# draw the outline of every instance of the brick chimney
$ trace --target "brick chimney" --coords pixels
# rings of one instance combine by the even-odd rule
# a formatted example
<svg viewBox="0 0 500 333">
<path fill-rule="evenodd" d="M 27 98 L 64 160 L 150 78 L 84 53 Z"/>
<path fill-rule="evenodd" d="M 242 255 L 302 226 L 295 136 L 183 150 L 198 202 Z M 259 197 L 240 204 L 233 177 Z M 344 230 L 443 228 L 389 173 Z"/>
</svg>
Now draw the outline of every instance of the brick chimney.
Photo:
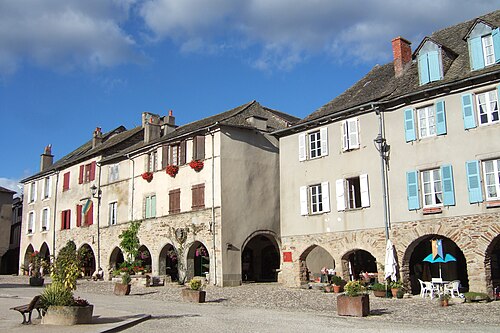
<svg viewBox="0 0 500 333">
<path fill-rule="evenodd" d="M 171 110 L 169 110 L 168 116 L 164 117 L 163 118 L 163 135 L 169 134 L 170 133 L 174 131 L 176 127 L 175 122 L 175 118 L 173 115 L 173 111 Z"/>
<path fill-rule="evenodd" d="M 45 153 L 41 154 L 41 158 L 40 171 L 44 171 L 50 167 L 53 163 L 53 157 L 54 157 L 51 153 L 51 144 L 50 144 L 45 147 L 44 152 Z"/>
<path fill-rule="evenodd" d="M 93 149 L 101 144 L 102 144 L 103 138 L 102 134 L 101 129 L 100 127 L 96 127 L 96 128 L 93 133 L 92 146 Z"/>
<path fill-rule="evenodd" d="M 411 62 L 412 58 L 411 46 L 411 42 L 401 37 L 397 37 L 392 40 L 393 59 L 395 75 L 397 77 L 401 76 L 403 73 L 407 64 Z"/>
</svg>

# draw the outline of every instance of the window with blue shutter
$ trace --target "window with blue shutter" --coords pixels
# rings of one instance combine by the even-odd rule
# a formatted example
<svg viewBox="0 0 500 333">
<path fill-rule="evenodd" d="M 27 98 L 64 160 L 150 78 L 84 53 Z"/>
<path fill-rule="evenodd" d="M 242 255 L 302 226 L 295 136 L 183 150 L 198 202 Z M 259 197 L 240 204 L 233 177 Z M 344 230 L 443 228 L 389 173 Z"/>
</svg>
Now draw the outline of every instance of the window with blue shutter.
<svg viewBox="0 0 500 333">
<path fill-rule="evenodd" d="M 445 106 L 444 101 L 438 101 L 436 104 L 436 131 L 437 135 L 441 135 L 446 134 L 446 123 Z"/>
<path fill-rule="evenodd" d="M 452 166 L 450 165 L 445 165 L 441 167 L 441 174 L 443 189 L 442 187 L 443 195 L 443 205 L 448 206 L 455 205 L 454 187 L 453 180 Z"/>
<path fill-rule="evenodd" d="M 422 54 L 418 56 L 418 64 L 419 74 L 420 84 L 422 85 L 430 82 L 429 71 L 429 69 L 427 59 L 427 54 Z"/>
<path fill-rule="evenodd" d="M 436 51 L 431 51 L 424 53 L 419 54 L 418 58 L 419 77 L 421 85 L 431 82 L 437 81 L 442 79 L 441 63 L 440 58 L 440 53 L 437 49 Z"/>
<path fill-rule="evenodd" d="M 499 28 L 497 28 L 492 31 L 493 44 L 494 48 L 495 60 L 496 63 L 500 63 L 500 32 Z"/>
<path fill-rule="evenodd" d="M 472 94 L 468 93 L 461 96 L 462 103 L 462 107 L 464 123 L 464 128 L 467 129 L 475 128 L 477 126 L 476 123 L 473 107 L 473 99 Z"/>
<path fill-rule="evenodd" d="M 408 210 L 415 210 L 420 209 L 419 193 L 418 188 L 418 182 L 417 171 L 410 171 L 406 173 L 407 187 Z"/>
<path fill-rule="evenodd" d="M 471 64 L 472 70 L 476 70 L 484 68 L 484 58 L 483 54 L 482 41 L 480 36 L 472 38 L 469 39 L 469 49 L 471 61 Z"/>
<path fill-rule="evenodd" d="M 405 127 L 405 134 L 406 142 L 408 142 L 416 140 L 415 123 L 414 114 L 413 109 L 407 109 L 404 111 Z"/>
<path fill-rule="evenodd" d="M 483 200 L 481 186 L 479 161 L 475 160 L 471 161 L 466 162 L 467 186 L 468 184 L 469 202 L 474 203 L 482 202 Z"/>
</svg>

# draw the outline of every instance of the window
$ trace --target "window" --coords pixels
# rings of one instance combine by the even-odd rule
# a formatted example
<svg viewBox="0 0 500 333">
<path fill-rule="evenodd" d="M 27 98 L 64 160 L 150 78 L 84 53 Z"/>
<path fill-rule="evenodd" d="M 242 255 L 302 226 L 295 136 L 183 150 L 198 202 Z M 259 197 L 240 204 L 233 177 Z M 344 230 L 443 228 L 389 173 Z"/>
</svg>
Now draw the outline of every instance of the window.
<svg viewBox="0 0 500 333">
<path fill-rule="evenodd" d="M 417 210 L 421 208 L 420 193 L 424 208 L 455 205 L 452 165 L 444 165 L 438 168 L 420 171 L 410 171 L 406 173 L 408 207 L 409 210 Z"/>
<path fill-rule="evenodd" d="M 145 215 L 144 213 L 145 218 L 152 218 L 156 217 L 156 196 L 154 195 L 148 195 L 150 196 L 146 196 L 145 201 Z"/>
<path fill-rule="evenodd" d="M 95 175 L 96 163 L 95 161 L 88 164 L 80 166 L 79 180 L 79 184 L 86 183 L 90 182 L 95 180 Z"/>
<path fill-rule="evenodd" d="M 201 160 L 205 159 L 205 138 L 204 134 L 199 136 L 195 136 L 193 139 L 193 159 L 196 160 Z"/>
<path fill-rule="evenodd" d="M 340 211 L 352 209 L 362 208 L 369 207 L 370 203 L 368 185 L 368 179 L 367 174 L 361 174 L 360 176 L 343 179 L 338 179 L 336 182 L 336 190 L 337 210 Z"/>
<path fill-rule="evenodd" d="M 468 40 L 469 46 L 470 61 L 472 70 L 478 70 L 490 65 L 500 62 L 499 46 L 500 44 L 500 37 L 499 28 L 494 28 L 482 22 L 478 22 L 470 32 Z"/>
<path fill-rule="evenodd" d="M 181 212 L 180 211 L 180 189 L 177 189 L 169 191 L 169 214 L 173 214 Z"/>
<path fill-rule="evenodd" d="M 343 121 L 342 125 L 343 141 L 343 151 L 345 151 L 359 148 L 359 143 L 358 122 L 358 118 L 354 118 Z"/>
<path fill-rule="evenodd" d="M 420 84 L 423 85 L 432 82 L 442 80 L 441 51 L 432 51 L 427 53 L 419 54 L 417 58 L 418 64 Z"/>
<path fill-rule="evenodd" d="M 119 165 L 118 163 L 116 164 L 110 165 L 108 169 L 108 182 L 112 182 L 120 180 L 119 179 Z"/>
<path fill-rule="evenodd" d="M 200 184 L 192 186 L 192 210 L 202 209 L 205 208 L 205 184 Z"/>
<path fill-rule="evenodd" d="M 182 141 L 178 144 L 171 145 L 169 160 L 169 164 L 174 165 L 182 165 L 186 164 L 186 141 Z"/>
<path fill-rule="evenodd" d="M 116 225 L 117 223 L 117 202 L 113 202 L 109 203 L 109 225 Z"/>
<path fill-rule="evenodd" d="M 27 233 L 28 234 L 33 234 L 35 229 L 35 213 L 32 211 L 28 213 Z"/>
<path fill-rule="evenodd" d="M 65 172 L 63 176 L 63 191 L 65 191 L 69 190 L 70 178 L 70 172 Z"/>
<path fill-rule="evenodd" d="M 151 152 L 150 152 L 147 157 L 147 164 L 146 171 L 151 172 L 155 172 L 157 169 L 157 151 L 155 150 Z"/>
<path fill-rule="evenodd" d="M 29 193 L 29 203 L 31 203 L 35 202 L 36 198 L 36 182 L 32 182 L 31 184 L 30 182 Z"/>
<path fill-rule="evenodd" d="M 42 210 L 41 221 L 41 231 L 48 231 L 49 229 L 49 208 L 45 208 Z"/>
<path fill-rule="evenodd" d="M 499 121 L 498 95 L 496 90 L 492 90 L 484 93 L 477 94 L 476 99 L 478 114 L 479 123 L 482 125 L 494 123 Z"/>
<path fill-rule="evenodd" d="M 495 160 L 483 161 L 484 183 L 486 195 L 486 200 L 500 200 L 500 158 Z"/>
<path fill-rule="evenodd" d="M 328 155 L 328 132 L 326 127 L 319 130 L 307 133 L 303 133 L 299 134 L 299 161 L 303 161 L 307 159 L 312 159 Z"/>
<path fill-rule="evenodd" d="M 445 102 L 441 100 L 435 103 L 435 104 L 422 107 L 416 110 L 416 120 L 415 117 L 414 109 L 408 109 L 404 110 L 404 126 L 406 142 L 416 141 L 418 135 L 419 139 L 440 135 L 443 135 L 447 133 L 445 106 Z"/>
<path fill-rule="evenodd" d="M 491 65 L 495 63 L 495 56 L 494 52 L 493 39 L 491 34 L 484 36 L 481 39 L 482 48 L 483 52 L 483 57 L 485 66 Z"/>
<path fill-rule="evenodd" d="M 71 221 L 71 210 L 65 210 L 61 212 L 61 230 L 63 230 L 70 229 Z"/>
<path fill-rule="evenodd" d="M 308 186 L 302 186 L 299 193 L 300 195 L 300 203 L 301 215 L 317 214 L 321 213 L 330 212 L 329 193 L 329 182 L 324 182 L 320 184 L 316 184 Z"/>
<path fill-rule="evenodd" d="M 43 198 L 46 199 L 50 197 L 51 189 L 51 184 L 50 177 L 45 177 L 44 180 L 43 194 Z"/>
</svg>

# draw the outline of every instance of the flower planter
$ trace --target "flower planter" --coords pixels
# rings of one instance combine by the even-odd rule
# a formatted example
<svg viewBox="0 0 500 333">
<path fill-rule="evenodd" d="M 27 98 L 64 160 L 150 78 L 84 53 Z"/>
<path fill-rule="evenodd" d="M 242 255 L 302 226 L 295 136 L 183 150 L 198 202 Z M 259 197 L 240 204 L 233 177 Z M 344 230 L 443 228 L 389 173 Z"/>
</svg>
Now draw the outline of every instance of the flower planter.
<svg viewBox="0 0 500 333">
<path fill-rule="evenodd" d="M 182 289 L 182 296 L 183 300 L 198 303 L 203 303 L 205 302 L 206 292 L 202 290 L 201 290 Z"/>
<path fill-rule="evenodd" d="M 334 293 L 338 293 L 343 292 L 343 287 L 339 285 L 333 285 L 333 289 Z"/>
<path fill-rule="evenodd" d="M 391 291 L 393 298 L 396 298 L 397 296 L 398 290 L 400 289 L 396 288 L 392 288 Z"/>
<path fill-rule="evenodd" d="M 369 295 L 364 295 L 356 296 L 352 297 L 344 295 L 339 295 L 337 298 L 337 312 L 339 316 L 352 316 L 361 317 L 368 316 L 370 312 L 369 303 Z"/>
<path fill-rule="evenodd" d="M 447 307 L 449 304 L 449 300 L 447 299 L 441 299 L 443 300 L 439 300 L 439 305 L 442 307 Z"/>
<path fill-rule="evenodd" d="M 203 161 L 199 160 L 194 160 L 189 163 L 189 164 L 191 168 L 197 172 L 198 172 L 202 170 L 204 165 Z"/>
<path fill-rule="evenodd" d="M 114 294 L 120 296 L 122 296 L 129 295 L 131 290 L 131 285 L 129 284 L 115 283 L 114 290 Z"/>
<path fill-rule="evenodd" d="M 45 314 L 42 318 L 41 324 L 54 325 L 64 325 L 87 324 L 92 323 L 93 305 L 88 305 L 86 306 L 50 306 Z"/>
<path fill-rule="evenodd" d="M 44 284 L 44 278 L 40 277 L 31 277 L 30 276 L 29 281 L 30 286 L 43 286 Z"/>
<path fill-rule="evenodd" d="M 373 293 L 375 297 L 386 297 L 386 291 L 384 290 L 373 290 Z"/>
</svg>

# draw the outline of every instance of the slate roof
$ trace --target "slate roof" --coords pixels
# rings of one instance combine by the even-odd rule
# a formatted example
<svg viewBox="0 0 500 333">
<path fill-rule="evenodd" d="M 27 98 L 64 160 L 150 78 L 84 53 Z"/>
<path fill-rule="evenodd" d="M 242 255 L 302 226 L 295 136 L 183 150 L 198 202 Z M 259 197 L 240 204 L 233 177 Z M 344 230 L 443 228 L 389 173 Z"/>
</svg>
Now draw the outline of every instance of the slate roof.
<svg viewBox="0 0 500 333">
<path fill-rule="evenodd" d="M 471 71 L 470 66 L 468 44 L 464 38 L 477 20 L 473 19 L 438 31 L 422 41 L 430 40 L 441 45 L 446 52 L 452 52 L 453 58 L 451 64 L 445 70 L 443 80 L 423 85 L 419 85 L 418 66 L 415 53 L 413 56 L 413 61 L 407 65 L 403 74 L 399 77 L 395 77 L 393 62 L 381 66 L 377 65 L 360 80 L 333 100 L 324 105 L 297 123 L 294 128 L 327 116 L 339 114 L 351 109 L 372 103 L 385 103 L 389 105 L 404 97 L 421 93 L 428 90 L 459 82 L 472 77 L 478 77 L 482 75 L 500 72 L 500 64 L 489 66 L 481 70 Z M 479 19 L 495 27 L 500 26 L 500 10 L 479 17 Z M 285 134 L 290 131 L 279 131 Z"/>
<path fill-rule="evenodd" d="M 0 193 L 5 193 L 12 194 L 16 193 L 16 192 L 6 188 L 0 186 Z"/>
</svg>

